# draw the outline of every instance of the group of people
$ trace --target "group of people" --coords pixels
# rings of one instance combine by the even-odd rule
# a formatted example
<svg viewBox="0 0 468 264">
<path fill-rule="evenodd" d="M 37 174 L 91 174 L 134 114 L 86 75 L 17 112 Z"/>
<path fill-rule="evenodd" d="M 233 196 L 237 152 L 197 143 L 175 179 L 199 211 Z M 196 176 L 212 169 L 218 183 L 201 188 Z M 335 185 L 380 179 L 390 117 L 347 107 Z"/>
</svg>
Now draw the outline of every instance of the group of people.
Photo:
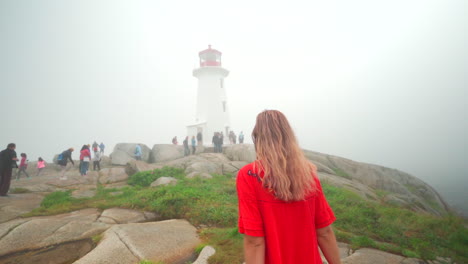
<svg viewBox="0 0 468 264">
<path fill-rule="evenodd" d="M 237 144 L 237 137 L 235 133 L 233 132 L 235 131 L 230 131 L 229 134 L 229 138 L 230 144 Z M 239 144 L 243 144 L 244 140 L 244 135 L 242 131 L 241 131 L 238 137 L 239 143 Z"/>
<path fill-rule="evenodd" d="M 187 135 L 183 142 L 184 150 L 184 156 L 188 156 L 190 155 L 189 142 L 189 138 Z M 196 141 L 195 136 L 192 136 L 191 141 L 192 153 L 190 154 L 194 155 L 196 151 L 197 139 Z"/>
<path fill-rule="evenodd" d="M 83 145 L 80 151 L 80 156 L 79 161 L 80 159 L 79 169 L 81 176 L 87 176 L 89 169 L 89 165 L 92 160 L 93 162 L 93 170 L 100 170 L 100 162 L 104 153 L 105 149 L 105 145 L 103 143 L 99 144 L 95 141 L 92 145 L 86 144 L 88 145 Z M 58 155 L 57 159 L 58 163 L 61 167 L 61 173 L 60 180 L 65 180 L 68 178 L 64 175 L 70 168 L 68 161 L 74 166 L 74 162 L 72 158 L 72 153 L 74 150 L 74 148 L 69 148 Z M 91 148 L 94 155 L 91 154 Z"/>
</svg>

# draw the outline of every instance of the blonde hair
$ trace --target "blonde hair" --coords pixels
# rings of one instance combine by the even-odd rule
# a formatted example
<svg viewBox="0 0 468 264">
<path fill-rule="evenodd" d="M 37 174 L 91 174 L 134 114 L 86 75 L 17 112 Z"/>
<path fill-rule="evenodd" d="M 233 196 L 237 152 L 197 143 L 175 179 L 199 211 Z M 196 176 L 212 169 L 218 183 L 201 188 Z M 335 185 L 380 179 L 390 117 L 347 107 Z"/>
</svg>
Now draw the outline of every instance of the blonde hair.
<svg viewBox="0 0 468 264">
<path fill-rule="evenodd" d="M 307 160 L 299 146 L 293 131 L 289 123 L 284 114 L 276 110 L 266 110 L 257 115 L 256 124 L 252 133 L 252 137 L 255 145 L 257 159 L 254 165 L 258 172 L 264 171 L 263 182 L 263 186 L 273 191 L 274 196 L 283 201 L 295 201 L 304 200 L 308 194 L 315 191 L 314 172 L 316 168 L 311 162 Z"/>
</svg>

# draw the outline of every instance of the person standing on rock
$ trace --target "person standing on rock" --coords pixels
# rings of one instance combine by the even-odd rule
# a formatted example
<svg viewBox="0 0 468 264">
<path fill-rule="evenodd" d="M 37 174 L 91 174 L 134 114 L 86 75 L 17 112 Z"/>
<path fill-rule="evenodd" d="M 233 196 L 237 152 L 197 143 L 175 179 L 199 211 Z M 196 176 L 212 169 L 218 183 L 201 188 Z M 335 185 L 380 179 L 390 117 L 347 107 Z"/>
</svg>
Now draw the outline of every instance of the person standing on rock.
<svg viewBox="0 0 468 264">
<path fill-rule="evenodd" d="M 239 144 L 243 144 L 244 140 L 244 135 L 242 131 L 241 131 L 239 135 Z"/>
<path fill-rule="evenodd" d="M 101 153 L 99 152 L 95 152 L 93 159 L 93 170 L 96 171 L 96 167 L 99 172 L 101 168 L 100 167 Z"/>
<path fill-rule="evenodd" d="M 335 236 L 331 226 L 336 219 L 332 210 L 325 199 L 317 174 L 317 168 L 304 155 L 298 144 L 292 128 L 286 118 L 281 112 L 274 110 L 267 110 L 257 115 L 256 124 L 252 133 L 257 159 L 252 163 L 245 166 L 239 171 L 236 182 L 239 205 L 239 215 L 238 228 L 240 233 L 244 234 L 244 250 L 245 262 L 250 264 L 259 263 L 298 263 L 322 264 L 319 248 L 329 264 L 337 264 L 341 263 Z"/>
<path fill-rule="evenodd" d="M 215 132 L 212 139 L 212 142 L 214 146 L 214 152 L 217 153 L 218 153 L 219 143 L 219 133 L 217 132 Z"/>
<path fill-rule="evenodd" d="M 38 170 L 36 176 L 40 176 L 40 175 L 42 171 L 45 167 L 45 161 L 40 157 L 38 158 L 37 167 Z"/>
<path fill-rule="evenodd" d="M 17 163 L 18 159 L 15 150 L 17 146 L 13 143 L 8 144 L 6 149 L 0 152 L 0 196 L 8 196 L 7 194 L 9 190 L 11 181 L 12 173 L 12 169 L 17 167 Z"/>
<path fill-rule="evenodd" d="M 141 160 L 142 152 L 141 146 L 138 143 L 135 148 L 134 155 L 136 160 Z"/>
<path fill-rule="evenodd" d="M 218 153 L 222 153 L 223 151 L 222 152 L 222 147 L 224 143 L 224 136 L 222 130 L 219 135 L 219 142 Z"/>
<path fill-rule="evenodd" d="M 98 146 L 99 146 L 97 142 L 95 140 L 93 144 L 92 143 L 92 148 L 94 153 L 98 152 Z"/>
<path fill-rule="evenodd" d="M 197 135 L 197 140 L 198 146 L 202 146 L 203 144 L 203 136 L 201 132 L 198 132 Z"/>
<path fill-rule="evenodd" d="M 192 148 L 192 155 L 194 155 L 196 150 L 196 141 L 195 136 L 192 136 L 191 142 Z"/>
<path fill-rule="evenodd" d="M 105 146 L 103 142 L 101 142 L 101 143 L 99 146 L 100 152 L 103 156 L 104 154 Z"/>
<path fill-rule="evenodd" d="M 74 150 L 74 148 L 68 148 L 70 149 L 66 150 L 61 153 L 61 158 L 58 162 L 58 163 L 61 167 L 61 173 L 60 180 L 67 180 L 67 177 L 65 177 L 66 170 L 67 172 L 69 168 L 68 163 L 68 159 L 72 164 L 73 167 L 75 165 L 73 160 L 72 157 L 72 153 Z"/>
<path fill-rule="evenodd" d="M 27 165 L 28 160 L 27 159 L 27 155 L 24 153 L 22 153 L 20 154 L 21 158 L 19 168 L 17 175 L 16 180 L 19 180 L 22 172 L 26 175 L 29 180 L 30 178 L 30 177 L 26 170 L 28 163 Z"/>
<path fill-rule="evenodd" d="M 184 150 L 184 156 L 186 156 L 190 155 L 190 152 L 188 144 L 188 137 L 187 135 L 183 142 Z"/>
<path fill-rule="evenodd" d="M 83 146 L 80 152 L 80 159 L 81 163 L 80 168 L 80 172 L 81 176 L 86 176 L 89 169 L 89 165 L 91 160 L 91 154 L 89 145 L 83 145 Z"/>
<path fill-rule="evenodd" d="M 178 143 L 177 136 L 175 136 L 172 140 L 172 144 L 177 145 L 178 145 Z"/>
</svg>

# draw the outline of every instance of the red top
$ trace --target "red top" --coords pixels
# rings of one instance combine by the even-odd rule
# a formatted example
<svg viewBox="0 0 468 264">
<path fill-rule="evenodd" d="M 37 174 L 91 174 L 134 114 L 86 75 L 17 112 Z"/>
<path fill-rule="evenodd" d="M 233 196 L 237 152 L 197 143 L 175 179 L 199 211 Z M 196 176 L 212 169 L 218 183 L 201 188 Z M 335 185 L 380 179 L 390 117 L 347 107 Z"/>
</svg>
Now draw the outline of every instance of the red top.
<svg viewBox="0 0 468 264">
<path fill-rule="evenodd" d="M 266 189 L 262 187 L 261 179 L 263 172 L 259 175 L 253 169 L 253 162 L 243 167 L 239 172 L 237 178 L 237 189 L 239 201 L 239 232 L 251 236 L 264 236 L 266 245 L 265 260 L 265 264 L 282 264 L 297 263 L 322 264 L 321 258 L 319 253 L 316 235 L 316 229 L 325 227 L 333 223 L 336 219 L 324 196 L 321 186 L 314 170 L 314 176 L 317 191 L 308 196 L 304 201 L 286 202 L 277 199 Z"/>
<path fill-rule="evenodd" d="M 91 155 L 89 149 L 84 149 L 80 151 L 80 160 L 84 160 L 84 157 L 88 157 L 91 158 Z"/>
<path fill-rule="evenodd" d="M 20 163 L 19 167 L 27 167 L 26 158 L 27 157 L 22 157 Z"/>
</svg>

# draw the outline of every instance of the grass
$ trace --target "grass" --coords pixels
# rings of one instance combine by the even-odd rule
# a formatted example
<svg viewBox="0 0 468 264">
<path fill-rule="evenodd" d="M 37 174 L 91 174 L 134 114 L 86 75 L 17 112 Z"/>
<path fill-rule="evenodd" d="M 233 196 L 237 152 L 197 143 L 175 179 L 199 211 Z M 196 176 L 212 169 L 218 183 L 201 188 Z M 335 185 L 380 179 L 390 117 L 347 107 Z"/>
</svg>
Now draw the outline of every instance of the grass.
<svg viewBox="0 0 468 264">
<path fill-rule="evenodd" d="M 204 244 L 211 245 L 217 250 L 216 254 L 209 259 L 209 263 L 243 263 L 242 235 L 238 234 L 236 227 L 237 221 L 237 200 L 234 177 L 227 175 L 216 175 L 211 179 L 185 179 L 182 169 L 166 168 L 133 175 L 129 178 L 130 186 L 119 189 L 119 194 L 113 196 L 117 189 L 107 189 L 98 185 L 96 195 L 91 198 L 73 198 L 70 191 L 52 193 L 46 196 L 40 207 L 25 216 L 55 214 L 85 208 L 97 208 L 104 209 L 113 207 L 132 208 L 157 212 L 164 219 L 186 219 L 196 226 L 204 226 L 200 234 Z M 451 258 L 458 263 L 468 263 L 468 230 L 464 227 L 466 223 L 460 218 L 453 215 L 438 217 L 413 211 L 381 202 L 368 201 L 348 190 L 322 183 L 327 199 L 338 219 L 333 226 L 338 240 L 349 243 L 352 249 L 370 247 L 405 256 L 431 260 L 438 256 Z M 145 187 L 162 175 L 178 178 L 178 184 L 173 186 Z M 201 251 L 202 245 L 195 250 Z M 381 193 L 382 198 L 387 194 Z"/>
<path fill-rule="evenodd" d="M 11 189 L 9 192 L 13 194 L 29 193 L 32 192 L 29 189 L 18 187 Z"/>
</svg>

